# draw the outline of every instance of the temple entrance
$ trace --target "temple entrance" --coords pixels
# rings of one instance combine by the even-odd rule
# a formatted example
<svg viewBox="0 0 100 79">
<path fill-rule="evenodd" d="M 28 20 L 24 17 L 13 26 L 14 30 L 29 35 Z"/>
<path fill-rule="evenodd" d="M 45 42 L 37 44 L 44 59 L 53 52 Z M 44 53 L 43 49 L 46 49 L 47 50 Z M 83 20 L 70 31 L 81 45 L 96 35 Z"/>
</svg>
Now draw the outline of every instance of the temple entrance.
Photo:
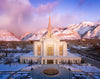
<svg viewBox="0 0 100 79">
<path fill-rule="evenodd" d="M 54 61 L 52 60 L 47 60 L 47 64 L 54 64 Z"/>
</svg>

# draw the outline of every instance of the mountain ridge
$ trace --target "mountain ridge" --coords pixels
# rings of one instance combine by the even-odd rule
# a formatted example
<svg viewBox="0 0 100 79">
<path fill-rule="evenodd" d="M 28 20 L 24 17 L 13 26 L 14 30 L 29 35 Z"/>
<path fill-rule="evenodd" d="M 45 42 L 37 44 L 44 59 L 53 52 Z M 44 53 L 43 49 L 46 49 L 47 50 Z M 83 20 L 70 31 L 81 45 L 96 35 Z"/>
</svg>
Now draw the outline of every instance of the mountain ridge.
<svg viewBox="0 0 100 79">
<path fill-rule="evenodd" d="M 78 24 L 72 24 L 65 27 L 52 27 L 52 33 L 55 37 L 56 36 L 61 40 L 70 40 L 85 39 L 93 39 L 97 38 L 95 39 L 100 39 L 100 22 L 93 22 L 83 21 L 85 22 L 81 22 Z M 18 38 L 11 32 L 7 30 L 0 30 L 0 41 L 25 41 L 34 40 L 38 40 L 47 34 L 47 28 L 44 28 L 36 32 L 26 33 L 19 38 Z"/>
<path fill-rule="evenodd" d="M 72 24 L 66 27 L 52 27 L 52 34 L 60 38 L 60 40 L 68 40 L 66 39 L 71 40 L 73 40 L 76 39 L 74 40 L 79 39 L 96 39 L 94 38 L 100 39 L 100 31 L 99 33 L 100 30 L 97 28 L 100 27 L 100 22 L 93 22 L 85 21 L 83 22 L 82 22 L 78 24 Z M 43 37 L 46 32 L 47 34 L 47 30 L 45 27 L 45 33 L 42 32 L 42 30 L 38 31 L 40 33 L 35 33 L 34 36 L 30 37 L 32 38 L 27 39 L 27 41 L 30 40 L 38 40 Z M 90 36 L 89 34 L 90 32 Z"/>
</svg>

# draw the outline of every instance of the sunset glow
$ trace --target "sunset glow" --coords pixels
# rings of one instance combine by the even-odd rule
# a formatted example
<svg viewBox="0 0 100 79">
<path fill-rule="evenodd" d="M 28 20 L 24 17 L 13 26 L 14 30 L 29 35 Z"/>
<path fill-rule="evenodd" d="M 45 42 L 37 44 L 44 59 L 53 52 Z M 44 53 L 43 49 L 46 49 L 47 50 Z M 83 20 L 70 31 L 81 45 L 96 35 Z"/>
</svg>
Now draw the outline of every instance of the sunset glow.
<svg viewBox="0 0 100 79">
<path fill-rule="evenodd" d="M 100 1 L 98 0 L 0 0 L 0 29 L 6 29 L 12 32 L 18 36 L 19 36 L 27 32 L 35 32 L 40 29 L 45 28 L 47 28 L 48 24 L 48 14 L 50 9 L 51 11 L 51 17 L 52 17 L 51 21 L 53 28 L 54 26 L 61 27 L 67 27 L 67 25 L 81 23 L 79 22 L 87 21 L 91 21 L 95 22 L 100 21 L 100 17 L 98 17 L 100 13 Z"/>
</svg>

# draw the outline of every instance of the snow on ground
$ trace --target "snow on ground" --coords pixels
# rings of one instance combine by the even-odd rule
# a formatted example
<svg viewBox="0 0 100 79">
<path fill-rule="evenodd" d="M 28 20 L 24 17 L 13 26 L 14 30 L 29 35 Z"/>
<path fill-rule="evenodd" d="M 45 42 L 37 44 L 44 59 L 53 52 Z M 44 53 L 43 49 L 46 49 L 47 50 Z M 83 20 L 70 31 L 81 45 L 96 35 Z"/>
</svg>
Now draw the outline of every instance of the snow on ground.
<svg viewBox="0 0 100 79">
<path fill-rule="evenodd" d="M 23 74 L 18 73 L 16 74 L 10 78 L 15 79 L 17 79 L 15 78 L 20 79 L 20 77 L 23 77 L 29 75 L 27 73 L 23 73 Z"/>
<path fill-rule="evenodd" d="M 6 74 L 8 75 L 0 75 L 0 79 L 5 79 L 10 75 Z"/>
<path fill-rule="evenodd" d="M 26 56 L 24 57 L 29 56 L 33 56 L 33 52 L 28 52 L 30 53 L 9 53 L 8 56 L 19 57 Z"/>
<path fill-rule="evenodd" d="M 2 64 L 0 64 L 0 71 L 17 71 L 29 65 L 27 64 L 17 64 L 13 65 L 15 64 L 10 65 L 6 64 L 8 65 Z"/>
<path fill-rule="evenodd" d="M 92 76 L 96 79 L 100 79 L 100 76 L 94 75 L 96 76 Z"/>
<path fill-rule="evenodd" d="M 30 57 L 34 56 L 33 53 L 34 52 L 30 52 L 28 53 L 27 53 L 23 55 L 20 56 L 22 57 Z"/>
<path fill-rule="evenodd" d="M 21 69 L 24 70 L 31 70 L 31 68 L 35 69 L 41 67 L 41 65 L 31 65 L 33 66 L 28 66 L 28 67 Z"/>
<path fill-rule="evenodd" d="M 18 72 L 12 76 L 11 79 L 21 79 L 20 77 L 26 77 L 30 73 L 30 71 L 29 72 Z M 25 79 L 27 79 L 25 78 Z M 23 78 L 24 79 L 24 78 Z"/>
<path fill-rule="evenodd" d="M 12 57 L 21 57 L 19 56 L 24 55 L 24 53 L 13 53 L 14 56 Z"/>
<path fill-rule="evenodd" d="M 67 57 L 80 57 L 81 55 L 80 54 L 67 52 Z"/>
<path fill-rule="evenodd" d="M 59 66 L 67 69 L 69 69 L 70 67 L 71 71 L 81 71 L 81 70 L 77 68 L 70 65 L 61 65 Z"/>
<path fill-rule="evenodd" d="M 13 53 L 13 57 L 22 57 L 20 56 L 24 55 L 28 53 Z"/>
<path fill-rule="evenodd" d="M 81 65 L 74 64 L 70 65 L 61 65 L 59 66 L 67 69 L 70 68 L 72 72 L 73 71 L 78 71 L 89 72 L 90 73 L 91 72 L 96 73 L 100 73 L 100 69 L 97 68 L 93 66 L 89 65 Z"/>
<path fill-rule="evenodd" d="M 97 68 L 93 66 L 83 65 L 78 65 L 74 64 L 71 66 L 73 66 L 83 71 L 84 72 L 89 72 L 100 73 L 100 69 Z"/>
<path fill-rule="evenodd" d="M 86 49 L 90 47 L 84 47 L 72 46 L 73 48 L 80 49 Z"/>
<path fill-rule="evenodd" d="M 24 53 L 10 53 L 6 56 L 11 57 L 11 56 L 14 57 L 21 57 L 19 56 L 26 54 Z"/>
</svg>

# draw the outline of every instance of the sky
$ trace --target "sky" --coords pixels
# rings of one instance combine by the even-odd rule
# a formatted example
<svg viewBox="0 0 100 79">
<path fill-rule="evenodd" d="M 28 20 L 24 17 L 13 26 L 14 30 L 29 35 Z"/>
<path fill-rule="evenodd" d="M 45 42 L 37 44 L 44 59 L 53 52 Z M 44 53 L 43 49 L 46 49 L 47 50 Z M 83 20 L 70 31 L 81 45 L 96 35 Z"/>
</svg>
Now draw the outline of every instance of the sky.
<svg viewBox="0 0 100 79">
<path fill-rule="evenodd" d="M 49 10 L 51 14 L 50 13 L 51 19 L 51 23 L 52 27 L 66 27 L 71 24 L 77 24 L 84 21 L 88 21 L 95 22 L 99 21 L 100 23 L 100 0 L 0 0 L 0 28 L 1 30 L 4 29 L 8 30 L 14 33 L 15 35 L 20 36 L 23 34 L 32 32 L 36 32 L 40 30 L 40 29 L 47 28 L 48 26 Z"/>
</svg>

